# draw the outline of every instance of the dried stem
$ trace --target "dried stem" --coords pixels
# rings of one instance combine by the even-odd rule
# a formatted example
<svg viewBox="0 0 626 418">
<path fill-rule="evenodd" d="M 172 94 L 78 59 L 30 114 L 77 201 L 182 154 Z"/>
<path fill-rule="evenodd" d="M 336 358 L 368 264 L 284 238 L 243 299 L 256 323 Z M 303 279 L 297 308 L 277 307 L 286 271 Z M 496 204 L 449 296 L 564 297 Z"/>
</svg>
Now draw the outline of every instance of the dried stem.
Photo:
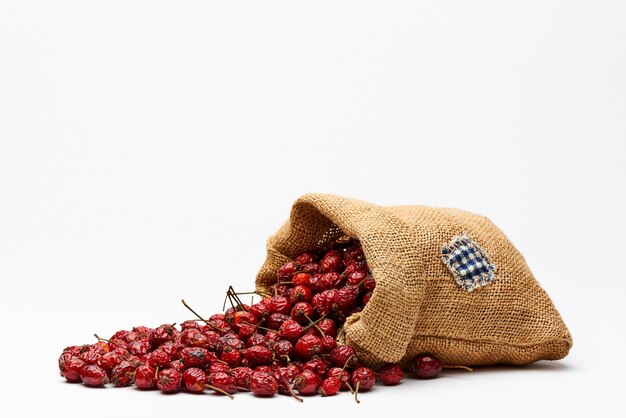
<svg viewBox="0 0 626 418">
<path fill-rule="evenodd" d="M 227 396 L 232 399 L 234 399 L 234 396 L 233 396 L 229 393 L 219 388 L 212 385 L 206 384 L 205 383 L 205 387 L 209 389 L 211 389 L 215 391 L 223 394 Z"/>
<path fill-rule="evenodd" d="M 461 365 L 443 365 L 442 367 L 446 369 L 462 369 L 471 372 L 473 372 L 473 369 L 469 367 Z"/>
<path fill-rule="evenodd" d="M 187 304 L 184 299 L 180 300 L 182 301 L 183 305 L 195 315 L 202 321 L 207 325 L 221 333 L 225 331 L 220 328 L 212 324 L 203 318 L 188 305 Z"/>
</svg>

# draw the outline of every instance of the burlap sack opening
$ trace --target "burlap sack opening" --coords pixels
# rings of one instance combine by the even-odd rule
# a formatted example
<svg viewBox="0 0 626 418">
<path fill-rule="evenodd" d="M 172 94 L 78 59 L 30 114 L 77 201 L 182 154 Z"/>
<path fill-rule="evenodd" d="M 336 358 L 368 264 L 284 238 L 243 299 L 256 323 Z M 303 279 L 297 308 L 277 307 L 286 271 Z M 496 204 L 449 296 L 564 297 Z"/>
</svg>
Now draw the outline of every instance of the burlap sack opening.
<svg viewBox="0 0 626 418">
<path fill-rule="evenodd" d="M 357 200 L 326 194 L 309 194 L 301 197 L 293 205 L 290 218 L 267 243 L 267 257 L 256 278 L 257 289 L 263 290 L 276 281 L 276 272 L 281 265 L 303 252 L 319 250 L 344 233 L 361 241 L 368 264 L 377 285 L 369 302 L 363 311 L 348 318 L 345 325 L 345 342 L 354 347 L 363 362 L 373 367 L 386 363 L 399 362 L 404 365 L 418 353 L 431 353 L 447 364 L 481 365 L 502 364 L 522 365 L 542 359 L 556 360 L 565 357 L 572 345 L 571 336 L 549 297 L 536 281 L 521 255 L 501 231 L 485 217 L 460 210 L 412 206 L 383 207 Z M 441 259 L 441 245 L 463 232 L 467 232 L 487 253 L 497 268 L 494 282 L 470 292 L 459 286 Z"/>
</svg>

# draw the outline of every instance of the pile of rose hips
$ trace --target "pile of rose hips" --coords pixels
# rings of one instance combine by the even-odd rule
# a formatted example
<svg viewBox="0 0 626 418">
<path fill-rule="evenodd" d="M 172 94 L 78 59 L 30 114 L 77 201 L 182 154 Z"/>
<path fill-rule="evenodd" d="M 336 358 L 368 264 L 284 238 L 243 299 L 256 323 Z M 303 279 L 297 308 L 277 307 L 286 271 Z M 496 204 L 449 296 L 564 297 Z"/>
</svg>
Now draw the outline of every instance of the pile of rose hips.
<svg viewBox="0 0 626 418">
<path fill-rule="evenodd" d="M 361 310 L 368 303 L 376 284 L 370 273 L 360 243 L 349 240 L 320 255 L 309 253 L 302 254 L 282 266 L 277 273 L 278 281 L 265 293 L 252 292 L 263 297 L 260 301 L 251 305 L 244 304 L 231 286 L 226 294 L 232 305 L 222 314 L 215 314 L 205 320 L 183 302 L 199 319 L 182 322 L 180 331 L 175 325 L 165 324 L 153 329 L 139 325 L 130 331 L 118 331 L 108 340 L 98 338 L 98 343 L 65 348 L 59 359 L 59 369 L 68 382 L 82 382 L 88 386 L 101 386 L 110 382 L 119 387 L 133 385 L 142 390 L 158 389 L 165 393 L 174 393 L 183 390 L 197 393 L 209 389 L 228 396 L 238 391 L 249 391 L 258 396 L 270 397 L 278 393 L 289 394 L 301 401 L 297 394 L 331 396 L 343 389 L 356 393 L 371 390 L 377 377 L 386 385 L 396 385 L 402 381 L 405 372 L 396 364 L 385 365 L 377 372 L 360 364 L 353 347 L 337 345 L 337 334 L 348 316 Z M 418 378 L 436 377 L 442 370 L 442 363 L 432 356 L 422 355 L 413 360 L 413 370 Z"/>
</svg>

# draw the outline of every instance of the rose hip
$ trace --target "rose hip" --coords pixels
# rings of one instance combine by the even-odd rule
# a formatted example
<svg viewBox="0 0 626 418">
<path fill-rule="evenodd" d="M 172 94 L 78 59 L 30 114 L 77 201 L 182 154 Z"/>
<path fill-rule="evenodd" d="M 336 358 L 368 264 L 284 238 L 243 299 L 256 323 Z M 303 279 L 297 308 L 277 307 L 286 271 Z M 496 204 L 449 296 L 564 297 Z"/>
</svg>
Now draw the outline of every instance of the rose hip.
<svg viewBox="0 0 626 418">
<path fill-rule="evenodd" d="M 349 382 L 351 377 L 349 372 L 344 369 L 338 367 L 334 367 L 329 370 L 326 375 L 328 379 L 328 377 L 333 377 L 338 379 L 343 383 L 342 388 L 344 388 L 348 389 Z"/>
<path fill-rule="evenodd" d="M 285 339 L 291 341 L 297 341 L 303 335 L 305 331 L 303 327 L 299 323 L 294 320 L 289 319 L 282 323 L 278 331 L 280 336 Z"/>
<path fill-rule="evenodd" d="M 206 374 L 202 369 L 196 368 L 188 368 L 182 375 L 182 384 L 185 390 L 192 393 L 198 393 L 203 392 L 207 383 L 207 378 Z"/>
<path fill-rule="evenodd" d="M 276 395 L 278 388 L 278 383 L 274 377 L 271 374 L 263 372 L 255 371 L 252 375 L 250 379 L 250 389 L 252 393 L 256 396 L 263 397 L 270 397 Z"/>
<path fill-rule="evenodd" d="M 428 355 L 419 355 L 414 359 L 413 364 L 413 369 L 417 377 L 421 379 L 428 379 L 436 377 L 440 374 L 443 368 L 443 364 L 436 358 L 432 356 Z"/>
<path fill-rule="evenodd" d="M 237 387 L 240 387 L 245 389 L 249 389 L 251 376 L 255 372 L 248 367 L 238 367 L 231 369 L 230 374 L 233 378 Z"/>
<path fill-rule="evenodd" d="M 302 337 L 296 342 L 295 347 L 295 352 L 298 357 L 303 360 L 310 360 L 313 356 L 318 355 L 322 353 L 322 344 L 321 340 L 317 337 L 311 334 L 307 334 Z"/>
<path fill-rule="evenodd" d="M 139 356 L 145 355 L 146 354 L 150 351 L 151 347 L 149 341 L 146 339 L 139 339 L 141 340 L 136 340 L 129 344 L 129 351 L 133 354 Z"/>
<path fill-rule="evenodd" d="M 402 381 L 404 377 L 404 373 L 400 366 L 396 364 L 391 364 L 383 366 L 379 371 L 378 376 L 384 384 L 389 386 L 398 384 Z"/>
<path fill-rule="evenodd" d="M 290 319 L 291 318 L 287 315 L 282 314 L 278 313 L 273 313 L 267 318 L 266 322 L 265 327 L 272 330 L 278 330 L 282 324 L 286 321 Z"/>
<path fill-rule="evenodd" d="M 150 390 L 156 388 L 156 369 L 148 365 L 140 365 L 135 371 L 135 378 L 134 383 L 137 388 L 143 390 Z"/>
<path fill-rule="evenodd" d="M 292 279 L 293 284 L 297 286 L 302 285 L 306 286 L 310 283 L 309 282 L 311 275 L 308 273 L 302 272 L 294 275 Z"/>
<path fill-rule="evenodd" d="M 312 298 L 312 294 L 311 290 L 307 287 L 303 285 L 297 285 L 289 290 L 289 302 L 293 304 L 293 303 L 304 302 L 310 302 Z"/>
<path fill-rule="evenodd" d="M 305 325 L 309 323 L 314 314 L 314 310 L 313 306 L 309 303 L 305 302 L 297 302 L 293 307 L 291 313 L 291 317 L 295 320 L 302 325 Z"/>
<path fill-rule="evenodd" d="M 351 377 L 351 381 L 352 387 L 356 390 L 358 384 L 358 390 L 362 392 L 370 390 L 374 386 L 375 380 L 375 373 L 370 369 L 366 367 L 359 367 L 352 373 Z"/>
<path fill-rule="evenodd" d="M 270 308 L 270 312 L 274 314 L 275 313 L 286 315 L 290 313 L 292 306 L 287 297 L 281 296 L 274 296 L 271 301 Z"/>
<path fill-rule="evenodd" d="M 277 275 L 280 282 L 281 281 L 290 281 L 293 276 L 300 268 L 300 264 L 296 261 L 289 261 L 280 267 Z"/>
<path fill-rule="evenodd" d="M 319 392 L 323 396 L 332 396 L 338 393 L 342 386 L 343 382 L 339 379 L 331 376 L 326 378 L 323 382 Z"/>
<path fill-rule="evenodd" d="M 235 393 L 237 391 L 235 378 L 228 374 L 223 372 L 217 372 L 209 376 L 209 383 L 211 386 L 229 394 Z M 217 393 L 221 393 L 218 390 Z"/>
<path fill-rule="evenodd" d="M 172 341 L 175 330 L 173 326 L 169 324 L 165 324 L 158 327 L 152 331 L 149 335 L 149 342 L 152 348 L 155 348 L 168 341 Z"/>
<path fill-rule="evenodd" d="M 150 366 L 162 368 L 166 368 L 170 362 L 170 357 L 164 350 L 158 349 L 151 353 L 148 362 Z"/>
<path fill-rule="evenodd" d="M 340 252 L 336 250 L 332 250 L 325 254 L 325 255 L 319 263 L 321 272 L 324 273 L 334 272 L 338 272 L 344 267 L 342 257 Z"/>
<path fill-rule="evenodd" d="M 265 365 L 270 364 L 274 357 L 274 353 L 270 349 L 263 345 L 258 345 L 242 350 L 242 353 L 246 359 L 250 362 L 251 365 Z"/>
<path fill-rule="evenodd" d="M 294 350 L 293 344 L 287 340 L 280 340 L 273 343 L 272 348 L 277 359 L 289 362 Z"/>
<path fill-rule="evenodd" d="M 79 371 L 80 378 L 85 385 L 93 387 L 98 387 L 103 385 L 109 383 L 109 379 L 105 371 L 101 367 L 94 365 L 86 365 Z"/>
<path fill-rule="evenodd" d="M 68 382 L 75 383 L 81 382 L 80 372 L 86 365 L 84 361 L 77 357 L 71 356 L 69 359 L 65 360 L 61 368 L 61 372 L 63 376 Z"/>
<path fill-rule="evenodd" d="M 314 372 L 308 369 L 305 369 L 295 378 L 294 387 L 298 392 L 299 394 L 307 396 L 310 395 L 314 395 L 318 393 L 323 383 L 321 378 Z"/>
<path fill-rule="evenodd" d="M 333 349 L 330 353 L 330 359 L 333 364 L 338 367 L 344 368 L 345 367 L 354 367 L 357 363 L 357 357 L 355 352 L 353 348 L 349 346 L 340 346 Z"/>
<path fill-rule="evenodd" d="M 157 384 L 158 389 L 165 393 L 175 393 L 179 391 L 181 387 L 183 374 L 179 371 L 174 369 L 169 368 L 159 371 L 158 375 Z"/>
<path fill-rule="evenodd" d="M 203 348 L 197 347 L 186 347 L 181 350 L 180 355 L 180 359 L 186 367 L 195 367 L 202 368 L 206 366 L 210 357 L 209 351 Z"/>
<path fill-rule="evenodd" d="M 123 361 L 114 367 L 111 373 L 111 381 L 115 386 L 119 387 L 123 387 L 128 386 L 132 384 L 134 380 L 135 367 L 129 361 Z"/>
</svg>

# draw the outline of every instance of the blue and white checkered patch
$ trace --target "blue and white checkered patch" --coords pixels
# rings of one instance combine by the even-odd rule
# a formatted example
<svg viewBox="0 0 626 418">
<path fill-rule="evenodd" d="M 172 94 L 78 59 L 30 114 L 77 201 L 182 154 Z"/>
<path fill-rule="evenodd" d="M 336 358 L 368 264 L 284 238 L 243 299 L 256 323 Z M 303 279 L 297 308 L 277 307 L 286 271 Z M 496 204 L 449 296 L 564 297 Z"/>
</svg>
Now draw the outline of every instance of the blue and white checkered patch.
<svg viewBox="0 0 626 418">
<path fill-rule="evenodd" d="M 496 265 L 490 261 L 490 258 L 482 248 L 464 232 L 460 235 L 454 236 L 450 242 L 442 244 L 441 253 L 442 261 L 450 271 L 458 284 L 467 291 L 470 292 L 479 287 L 484 286 L 494 281 L 496 277 Z"/>
</svg>

